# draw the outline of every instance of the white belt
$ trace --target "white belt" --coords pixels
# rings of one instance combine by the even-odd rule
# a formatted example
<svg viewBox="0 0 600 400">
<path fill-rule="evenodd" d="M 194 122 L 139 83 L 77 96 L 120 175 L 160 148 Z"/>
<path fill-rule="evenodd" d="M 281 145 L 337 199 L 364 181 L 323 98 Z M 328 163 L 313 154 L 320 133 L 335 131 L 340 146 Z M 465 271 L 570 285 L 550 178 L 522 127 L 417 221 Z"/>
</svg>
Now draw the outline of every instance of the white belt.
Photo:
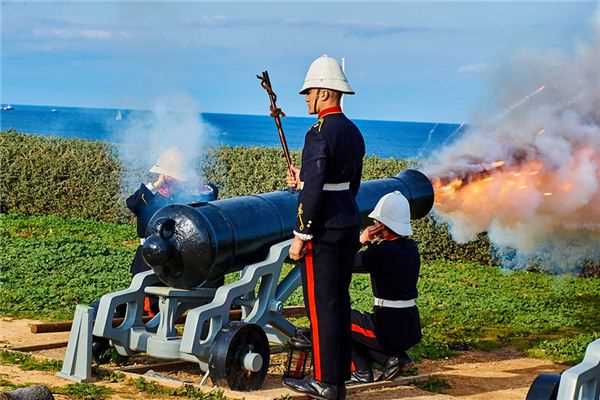
<svg viewBox="0 0 600 400">
<path fill-rule="evenodd" d="M 374 305 L 379 307 L 400 308 L 408 308 L 416 306 L 416 299 L 406 300 L 390 300 L 382 299 L 375 297 L 374 300 Z"/>
<path fill-rule="evenodd" d="M 350 182 L 344 182 L 340 183 L 325 183 L 323 186 L 323 191 L 342 191 L 349 190 L 350 188 Z"/>
<path fill-rule="evenodd" d="M 143 245 L 145 241 L 145 238 L 140 238 L 140 245 Z"/>
</svg>

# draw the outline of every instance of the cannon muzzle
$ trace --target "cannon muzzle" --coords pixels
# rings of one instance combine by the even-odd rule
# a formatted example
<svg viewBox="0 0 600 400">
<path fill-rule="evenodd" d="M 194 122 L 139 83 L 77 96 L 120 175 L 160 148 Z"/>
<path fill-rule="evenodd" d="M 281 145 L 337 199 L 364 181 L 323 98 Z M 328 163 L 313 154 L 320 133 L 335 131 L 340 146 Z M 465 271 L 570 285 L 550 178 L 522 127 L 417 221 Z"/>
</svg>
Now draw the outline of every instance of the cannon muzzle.
<svg viewBox="0 0 600 400">
<path fill-rule="evenodd" d="M 191 205 L 174 204 L 163 207 L 155 213 L 148 224 L 147 237 L 142 249 L 143 257 L 164 284 L 178 288 L 189 289 L 200 286 L 206 282 L 216 280 L 247 265 L 264 259 L 271 245 L 291 238 L 296 220 L 297 193 L 288 191 L 277 191 L 264 194 L 245 196 Z M 434 196 L 432 184 L 424 174 L 415 170 L 407 170 L 394 177 L 362 182 L 356 199 L 364 226 L 368 223 L 368 214 L 383 195 L 398 190 L 407 198 L 411 206 L 411 218 L 416 219 L 426 216 L 433 206 Z"/>
</svg>

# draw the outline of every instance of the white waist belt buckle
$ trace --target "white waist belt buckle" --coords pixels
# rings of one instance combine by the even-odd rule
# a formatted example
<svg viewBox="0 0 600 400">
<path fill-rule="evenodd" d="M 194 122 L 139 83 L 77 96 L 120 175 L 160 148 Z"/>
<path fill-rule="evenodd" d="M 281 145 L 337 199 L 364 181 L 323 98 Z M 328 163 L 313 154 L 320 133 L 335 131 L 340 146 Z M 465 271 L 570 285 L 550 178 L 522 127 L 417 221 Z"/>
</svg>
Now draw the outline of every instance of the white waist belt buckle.
<svg viewBox="0 0 600 400">
<path fill-rule="evenodd" d="M 379 307 L 400 308 L 408 308 L 416 306 L 416 299 L 404 300 L 390 300 L 382 299 L 375 297 L 374 301 L 374 305 Z"/>
<path fill-rule="evenodd" d="M 342 191 L 349 190 L 350 188 L 350 182 L 344 182 L 340 183 L 325 183 L 323 186 L 323 191 Z"/>
</svg>

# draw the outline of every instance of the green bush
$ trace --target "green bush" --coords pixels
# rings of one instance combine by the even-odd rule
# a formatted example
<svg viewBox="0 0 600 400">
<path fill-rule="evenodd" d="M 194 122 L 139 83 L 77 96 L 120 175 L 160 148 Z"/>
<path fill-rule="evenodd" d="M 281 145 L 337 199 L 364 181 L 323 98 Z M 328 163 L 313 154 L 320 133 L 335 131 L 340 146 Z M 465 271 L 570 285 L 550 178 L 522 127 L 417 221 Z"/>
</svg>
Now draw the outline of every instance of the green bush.
<svg viewBox="0 0 600 400">
<path fill-rule="evenodd" d="M 0 211 L 33 215 L 38 214 L 56 214 L 69 217 L 93 218 L 104 220 L 118 220 L 124 215 L 121 204 L 122 200 L 119 194 L 121 170 L 117 159 L 108 144 L 81 140 L 23 135 L 11 131 L 0 134 Z"/>
<path fill-rule="evenodd" d="M 4 212 L 32 215 L 54 214 L 66 217 L 85 218 L 114 223 L 132 221 L 132 217 L 124 205 L 126 190 L 120 186 L 121 177 L 126 174 L 117 157 L 115 149 L 107 143 L 20 134 L 14 131 L 0 133 L 0 210 Z M 285 188 L 285 162 L 278 148 L 238 147 L 222 147 L 211 151 L 205 158 L 197 160 L 197 169 L 206 180 L 217 184 L 222 198 L 266 192 Z M 429 218 L 414 222 L 415 236 L 419 242 L 423 258 L 427 260 L 441 258 L 456 260 L 465 259 L 487 264 L 492 263 L 487 239 L 483 235 L 476 241 L 460 245 L 450 239 L 446 225 L 439 224 Z M 363 180 L 383 178 L 395 175 L 410 165 L 404 160 L 366 157 L 363 170 Z M 140 182 L 147 179 L 145 171 L 136 171 Z M 292 152 L 294 163 L 299 164 L 300 152 Z M 130 180 L 132 174 L 126 173 Z"/>
</svg>

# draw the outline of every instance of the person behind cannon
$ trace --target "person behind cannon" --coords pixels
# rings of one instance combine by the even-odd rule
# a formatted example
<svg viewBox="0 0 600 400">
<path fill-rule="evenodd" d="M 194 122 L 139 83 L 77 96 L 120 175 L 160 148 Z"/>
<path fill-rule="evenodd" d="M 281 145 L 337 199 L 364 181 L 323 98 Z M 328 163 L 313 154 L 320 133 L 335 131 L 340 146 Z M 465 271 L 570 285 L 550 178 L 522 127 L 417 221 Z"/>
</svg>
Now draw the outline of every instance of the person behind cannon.
<svg viewBox="0 0 600 400">
<path fill-rule="evenodd" d="M 155 182 L 146 184 L 142 183 L 134 193 L 126 199 L 126 206 L 136 217 L 136 229 L 140 244 L 137 248 L 129 270 L 132 276 L 151 269 L 142 256 L 142 248 L 146 235 L 146 228 L 153 214 L 159 209 L 169 204 L 179 203 L 209 201 L 216 200 L 218 196 L 218 188 L 211 184 L 204 185 L 195 193 L 189 190 L 190 182 L 193 175 L 186 173 L 184 166 L 184 156 L 178 148 L 172 147 L 161 153 L 157 162 L 148 171 L 156 176 Z M 110 356 L 110 344 L 107 339 L 94 336 L 92 343 L 92 356 L 96 363 L 102 363 L 108 360 Z M 159 311 L 158 298 L 151 296 L 144 296 L 144 312 L 151 317 L 155 316 Z M 126 310 L 124 305 L 117 307 L 115 316 L 124 318 Z M 224 278 L 210 283 L 213 287 L 221 286 L 224 282 Z M 97 301 L 91 304 L 97 304 Z"/>
<path fill-rule="evenodd" d="M 200 190 L 190 187 L 194 186 L 194 176 L 186 171 L 183 154 L 177 147 L 170 147 L 161 154 L 157 162 L 148 171 L 156 175 L 156 179 L 153 183 L 143 184 L 130 196 L 126 200 L 126 205 L 136 217 L 137 227 L 137 234 L 140 239 L 140 245 L 137 249 L 129 271 L 134 275 L 151 269 L 142 256 L 142 245 L 146 236 L 146 229 L 152 215 L 159 209 L 169 204 L 176 203 L 186 203 L 217 200 L 218 192 L 216 186 L 209 184 L 201 186 Z M 158 305 L 156 299 L 150 299 L 146 297 L 144 307 L 146 313 L 152 316 L 158 312 Z M 215 282 L 214 285 L 220 286 L 224 282 Z"/>
<path fill-rule="evenodd" d="M 369 272 L 374 298 L 373 313 L 362 313 L 355 310 L 351 311 L 352 349 L 352 383 L 366 383 L 374 381 L 373 364 L 379 364 L 382 371 L 377 380 L 391 380 L 398 376 L 405 366 L 413 362 L 405 352 L 420 341 L 422 335 L 419 312 L 415 302 L 417 295 L 417 284 L 420 267 L 420 257 L 416 242 L 409 237 L 412 233 L 409 202 L 398 190 L 382 197 L 369 217 L 375 222 L 360 234 L 360 243 L 367 246 L 358 252 L 355 259 L 354 272 Z"/>
<path fill-rule="evenodd" d="M 350 361 L 351 348 L 349 287 L 352 272 L 351 265 L 358 247 L 360 219 L 355 198 L 359 188 L 365 147 L 361 132 L 342 112 L 340 105 L 342 94 L 354 94 L 340 66 L 335 59 L 324 55 L 314 61 L 309 68 L 300 94 L 304 95 L 309 114 L 318 114 L 318 120 L 307 132 L 302 153 L 301 169 L 293 167 L 288 173 L 288 185 L 300 190 L 297 207 L 297 222 L 289 253 L 292 260 L 300 260 L 305 305 L 310 319 L 313 351 L 313 376 L 302 379 L 285 378 L 284 383 L 292 389 L 320 399 L 345 399 L 345 381 L 350 378 Z"/>
</svg>

